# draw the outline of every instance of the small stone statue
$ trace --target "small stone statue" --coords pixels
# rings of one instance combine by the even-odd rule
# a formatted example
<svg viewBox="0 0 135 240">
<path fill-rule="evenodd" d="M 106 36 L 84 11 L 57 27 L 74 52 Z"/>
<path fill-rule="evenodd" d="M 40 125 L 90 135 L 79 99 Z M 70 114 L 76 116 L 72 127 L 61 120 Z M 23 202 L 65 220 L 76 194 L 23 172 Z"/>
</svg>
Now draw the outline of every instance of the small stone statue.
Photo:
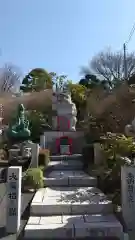
<svg viewBox="0 0 135 240">
<path fill-rule="evenodd" d="M 76 105 L 72 102 L 71 95 L 68 91 L 65 90 L 65 91 L 54 94 L 56 95 L 55 98 L 57 97 L 57 102 L 56 100 L 54 101 L 55 109 L 57 113 L 57 116 L 53 118 L 53 126 L 56 130 L 57 128 L 57 119 L 63 118 L 63 120 L 69 122 L 69 125 L 67 124 L 65 124 L 69 126 L 68 128 L 69 131 L 76 131 L 76 124 L 77 120 L 76 115 L 77 117 L 77 112 Z M 64 131 L 65 129 L 65 127 L 64 129 L 61 123 L 60 129 Z M 65 119 L 67 120 L 64 120 Z"/>
<path fill-rule="evenodd" d="M 26 118 L 25 109 L 23 105 L 24 104 L 19 104 L 17 112 L 17 117 L 15 123 L 15 124 L 10 123 L 8 130 L 7 129 L 7 134 L 10 139 L 13 139 L 19 141 L 24 141 L 29 139 L 31 134 L 30 130 L 29 129 L 29 122 Z"/>
</svg>

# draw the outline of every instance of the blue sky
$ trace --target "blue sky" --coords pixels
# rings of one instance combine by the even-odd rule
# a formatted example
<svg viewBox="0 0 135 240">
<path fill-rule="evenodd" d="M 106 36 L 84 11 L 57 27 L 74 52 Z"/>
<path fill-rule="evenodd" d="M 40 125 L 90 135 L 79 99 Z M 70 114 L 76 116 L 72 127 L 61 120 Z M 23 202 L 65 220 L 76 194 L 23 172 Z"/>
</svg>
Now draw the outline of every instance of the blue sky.
<svg viewBox="0 0 135 240">
<path fill-rule="evenodd" d="M 92 56 L 109 46 L 114 50 L 118 50 L 122 48 L 122 44 L 128 37 L 130 31 L 135 20 L 135 0 L 61 0 L 0 0 L 0 66 L 2 66 L 6 63 L 10 62 L 18 66 L 21 70 L 23 75 L 33 68 L 38 67 L 42 67 L 49 71 L 53 71 L 59 74 L 66 74 L 74 81 L 79 80 L 81 66 L 87 66 L 88 63 Z M 127 47 L 129 51 L 135 50 L 135 34 Z"/>
</svg>

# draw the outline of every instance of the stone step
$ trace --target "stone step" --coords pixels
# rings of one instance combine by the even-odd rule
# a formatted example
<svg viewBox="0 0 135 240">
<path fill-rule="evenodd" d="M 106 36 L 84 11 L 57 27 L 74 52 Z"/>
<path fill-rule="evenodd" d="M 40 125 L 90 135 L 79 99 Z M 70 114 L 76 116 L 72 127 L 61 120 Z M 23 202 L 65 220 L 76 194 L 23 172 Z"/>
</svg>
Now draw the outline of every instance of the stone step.
<svg viewBox="0 0 135 240">
<path fill-rule="evenodd" d="M 49 162 L 48 166 L 48 170 L 53 170 L 51 171 L 56 170 L 81 170 L 83 168 L 83 164 L 82 161 L 78 160 L 74 160 L 72 161 L 53 161 Z"/>
<path fill-rule="evenodd" d="M 77 186 L 95 186 L 97 185 L 97 181 L 96 177 L 92 177 L 87 174 L 83 171 L 53 171 L 47 175 L 48 176 L 44 178 L 45 186 L 49 187 L 58 186 L 70 186 L 68 187 Z"/>
<path fill-rule="evenodd" d="M 78 239 L 82 238 L 89 237 L 89 239 L 93 239 L 93 237 L 116 237 L 119 239 L 123 239 L 123 229 L 121 225 L 114 215 L 102 215 L 98 214 L 100 215 L 74 215 L 64 216 L 66 215 L 39 217 L 30 217 L 24 231 L 24 235 L 25 239 Z"/>
<path fill-rule="evenodd" d="M 104 214 L 112 213 L 113 210 L 112 203 L 100 190 L 94 187 L 50 187 L 52 188 L 46 187 L 48 188 L 43 188 L 38 190 L 35 195 L 33 199 L 31 204 L 30 215 L 33 216 L 57 215 L 66 214 L 64 215 L 70 214 L 68 215 L 79 214 L 100 214 L 101 212 Z"/>
<path fill-rule="evenodd" d="M 58 161 L 63 160 L 67 161 L 72 160 L 82 160 L 82 154 L 75 154 L 71 155 L 54 155 L 50 157 L 51 161 Z"/>
</svg>

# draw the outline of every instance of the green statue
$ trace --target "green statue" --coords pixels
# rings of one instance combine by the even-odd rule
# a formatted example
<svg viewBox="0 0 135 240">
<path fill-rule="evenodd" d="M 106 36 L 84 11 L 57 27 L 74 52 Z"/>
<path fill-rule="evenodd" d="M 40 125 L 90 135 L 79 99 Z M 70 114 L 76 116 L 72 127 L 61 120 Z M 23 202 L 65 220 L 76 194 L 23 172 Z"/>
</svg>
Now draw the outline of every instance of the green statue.
<svg viewBox="0 0 135 240">
<path fill-rule="evenodd" d="M 19 104 L 17 112 L 17 116 L 14 124 L 12 123 L 10 124 L 8 129 L 7 132 L 8 137 L 13 140 L 20 141 L 24 141 L 29 139 L 31 135 L 31 131 L 29 129 L 29 122 L 26 118 L 25 109 L 23 104 Z"/>
</svg>

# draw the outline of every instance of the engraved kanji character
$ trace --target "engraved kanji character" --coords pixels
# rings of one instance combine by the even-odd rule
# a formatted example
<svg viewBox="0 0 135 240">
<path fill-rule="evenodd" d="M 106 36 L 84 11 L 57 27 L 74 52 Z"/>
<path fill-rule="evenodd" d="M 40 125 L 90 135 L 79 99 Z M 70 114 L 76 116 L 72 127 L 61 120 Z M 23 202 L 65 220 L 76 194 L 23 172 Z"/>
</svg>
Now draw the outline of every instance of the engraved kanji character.
<svg viewBox="0 0 135 240">
<path fill-rule="evenodd" d="M 9 193 L 8 195 L 10 199 L 16 199 L 16 192 L 12 192 L 14 193 Z"/>
<path fill-rule="evenodd" d="M 9 216 L 16 216 L 16 208 L 9 208 L 9 212 L 8 210 Z"/>
<path fill-rule="evenodd" d="M 127 183 L 130 184 L 134 184 L 134 175 L 132 173 L 128 173 L 127 179 Z"/>
<path fill-rule="evenodd" d="M 11 176 L 9 176 L 9 180 L 15 179 L 13 180 L 18 180 L 15 174 L 13 172 Z"/>
</svg>

